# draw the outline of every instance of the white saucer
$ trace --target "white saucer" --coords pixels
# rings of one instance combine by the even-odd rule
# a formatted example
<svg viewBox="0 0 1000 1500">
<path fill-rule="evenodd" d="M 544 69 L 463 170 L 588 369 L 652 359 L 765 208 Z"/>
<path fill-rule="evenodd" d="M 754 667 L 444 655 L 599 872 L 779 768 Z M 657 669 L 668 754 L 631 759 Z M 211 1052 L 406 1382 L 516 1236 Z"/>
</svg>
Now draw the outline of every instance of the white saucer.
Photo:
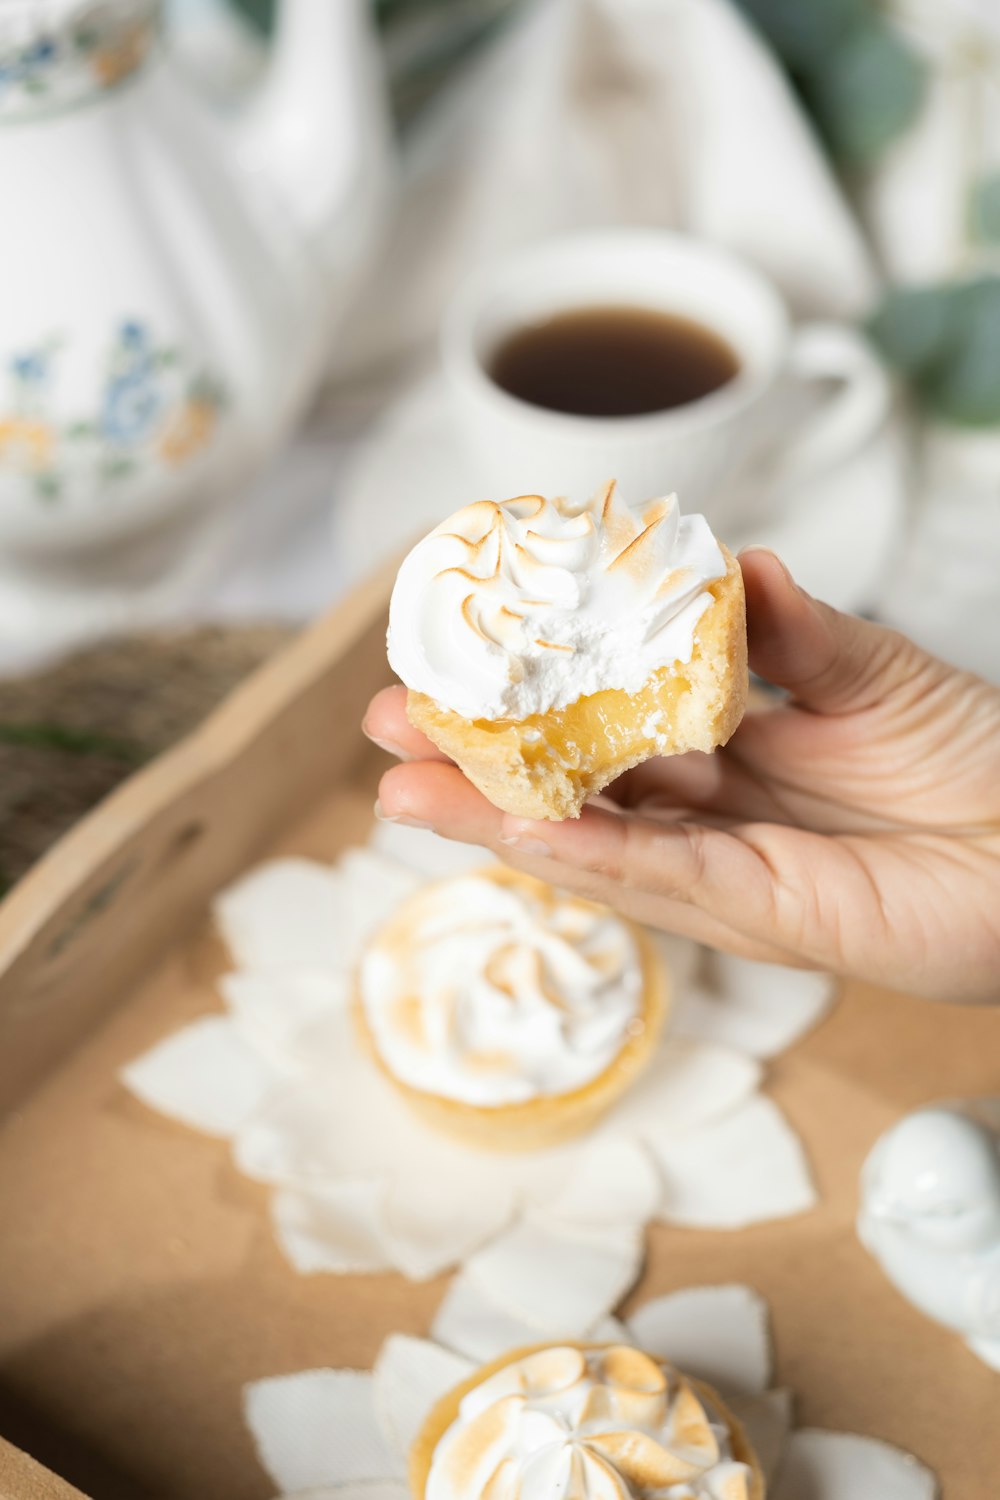
<svg viewBox="0 0 1000 1500">
<path fill-rule="evenodd" d="M 338 490 L 333 512 L 333 532 L 339 573 L 352 583 L 395 554 L 399 555 L 420 536 L 459 507 L 481 496 L 481 485 L 471 477 L 467 458 L 455 434 L 440 376 L 427 376 L 387 411 L 364 442 Z M 791 494 L 781 516 L 756 526 L 752 534 L 724 536 L 733 550 L 752 542 L 769 546 L 781 555 L 799 581 L 811 592 L 846 611 L 873 611 L 877 606 L 891 562 L 900 545 L 905 509 L 902 444 L 896 430 L 889 426 L 853 458 L 811 485 L 808 504 L 798 508 Z"/>
</svg>

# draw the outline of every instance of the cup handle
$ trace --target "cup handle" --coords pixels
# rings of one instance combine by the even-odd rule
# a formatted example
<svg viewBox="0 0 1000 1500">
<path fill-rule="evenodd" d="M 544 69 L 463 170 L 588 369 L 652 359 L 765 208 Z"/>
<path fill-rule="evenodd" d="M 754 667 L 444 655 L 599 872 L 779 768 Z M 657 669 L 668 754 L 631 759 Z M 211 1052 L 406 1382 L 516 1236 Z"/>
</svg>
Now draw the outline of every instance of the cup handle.
<svg viewBox="0 0 1000 1500">
<path fill-rule="evenodd" d="M 793 333 L 786 368 L 791 381 L 807 384 L 822 380 L 837 380 L 841 385 L 797 433 L 781 443 L 769 456 L 767 483 L 780 488 L 802 482 L 842 463 L 871 438 L 887 418 L 892 402 L 891 381 L 867 341 L 852 328 L 834 323 L 818 322 L 804 325 Z"/>
</svg>

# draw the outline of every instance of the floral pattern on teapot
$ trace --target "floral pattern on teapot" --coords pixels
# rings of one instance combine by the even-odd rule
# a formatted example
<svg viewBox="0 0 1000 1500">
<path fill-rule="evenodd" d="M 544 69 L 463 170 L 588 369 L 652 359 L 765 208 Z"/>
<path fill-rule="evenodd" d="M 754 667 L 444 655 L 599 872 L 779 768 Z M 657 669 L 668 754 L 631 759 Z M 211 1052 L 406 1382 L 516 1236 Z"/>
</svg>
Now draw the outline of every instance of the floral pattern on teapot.
<svg viewBox="0 0 1000 1500">
<path fill-rule="evenodd" d="M 56 338 L 13 356 L 8 362 L 8 393 L 0 403 L 0 480 L 9 475 L 41 501 L 58 501 L 66 489 L 85 479 L 103 486 L 138 477 L 142 470 L 180 470 L 210 446 L 228 399 L 224 383 L 208 369 L 196 367 L 177 349 L 157 344 L 145 324 L 129 319 L 121 324 L 111 347 L 96 410 L 69 421 L 59 420 L 52 413 L 54 388 L 57 382 L 60 341 Z"/>
<path fill-rule="evenodd" d="M 0 24 L 0 123 L 71 108 L 114 87 L 138 71 L 149 54 L 155 38 L 160 7 L 157 0 L 132 5 L 126 10 L 105 0 L 79 10 L 64 24 L 18 35 Z"/>
</svg>

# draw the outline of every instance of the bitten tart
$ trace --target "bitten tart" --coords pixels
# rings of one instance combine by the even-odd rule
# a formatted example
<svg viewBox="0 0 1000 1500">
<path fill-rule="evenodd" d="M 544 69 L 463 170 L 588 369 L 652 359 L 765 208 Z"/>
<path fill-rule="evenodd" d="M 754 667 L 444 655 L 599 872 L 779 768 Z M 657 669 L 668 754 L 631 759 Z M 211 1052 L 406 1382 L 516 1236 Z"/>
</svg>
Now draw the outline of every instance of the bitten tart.
<svg viewBox="0 0 1000 1500">
<path fill-rule="evenodd" d="M 702 515 L 681 516 L 675 496 L 655 500 L 635 512 L 625 505 L 612 482 L 584 506 L 536 495 L 468 505 L 437 527 L 404 560 L 392 595 L 388 644 L 390 663 L 408 688 L 407 711 L 410 721 L 451 758 L 495 806 L 520 816 L 556 820 L 579 815 L 584 802 L 628 769 L 653 756 L 714 749 L 728 740 L 743 716 L 747 691 L 747 654 L 744 592 L 739 564 L 715 539 Z"/>
<path fill-rule="evenodd" d="M 624 1500 L 765 1500 L 765 1483 L 759 1462 L 741 1425 L 710 1386 L 687 1377 L 670 1364 L 627 1345 L 560 1343 L 511 1351 L 448 1392 L 431 1410 L 411 1449 L 408 1480 L 415 1500 Z"/>
<path fill-rule="evenodd" d="M 425 887 L 407 899 L 367 947 L 356 975 L 355 1013 L 364 1042 L 385 1076 L 427 1122 L 481 1148 L 508 1151 L 548 1147 L 587 1130 L 637 1078 L 656 1047 L 669 1006 L 669 981 L 664 962 L 647 935 L 606 908 L 559 893 L 543 882 L 496 865 Z"/>
</svg>

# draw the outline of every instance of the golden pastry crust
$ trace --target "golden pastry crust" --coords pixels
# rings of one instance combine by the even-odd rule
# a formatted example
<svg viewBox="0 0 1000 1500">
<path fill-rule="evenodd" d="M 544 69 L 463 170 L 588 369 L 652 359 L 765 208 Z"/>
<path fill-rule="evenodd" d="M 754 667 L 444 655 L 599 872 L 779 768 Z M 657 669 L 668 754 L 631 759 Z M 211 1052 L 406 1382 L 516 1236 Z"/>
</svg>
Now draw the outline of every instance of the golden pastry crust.
<svg viewBox="0 0 1000 1500">
<path fill-rule="evenodd" d="M 658 669 L 636 695 L 613 689 L 580 698 L 575 704 L 522 720 L 468 720 L 414 690 L 407 691 L 407 715 L 411 722 L 452 759 L 491 803 L 506 812 L 534 819 L 560 820 L 579 816 L 585 801 L 630 768 L 653 756 L 711 750 L 727 742 L 744 716 L 748 685 L 745 601 L 741 570 L 736 559 L 723 547 L 728 572 L 708 588 L 714 599 L 699 621 L 690 663 Z M 645 727 L 660 713 L 664 727 L 660 742 Z"/>
<path fill-rule="evenodd" d="M 480 1368 L 466 1380 L 450 1390 L 432 1407 L 411 1448 L 408 1460 L 408 1480 L 413 1500 L 425 1500 L 427 1482 L 438 1443 L 456 1418 L 462 1399 L 471 1391 L 502 1369 L 519 1360 L 553 1346 L 552 1341 L 512 1350 Z M 734 1459 L 747 1465 L 752 1473 L 749 1500 L 766 1500 L 766 1485 L 759 1461 L 740 1422 L 729 1410 L 712 1386 L 688 1376 L 684 1377 L 702 1400 L 709 1400 L 726 1423 Z M 586 1351 L 613 1347 L 612 1345 L 560 1340 L 558 1345 Z"/>
<path fill-rule="evenodd" d="M 474 1105 L 412 1087 L 394 1076 L 377 1049 L 356 981 L 353 1008 L 355 1024 L 360 1039 L 370 1057 L 411 1108 L 431 1126 L 482 1149 L 506 1152 L 542 1149 L 562 1143 L 587 1131 L 631 1086 L 649 1062 L 660 1038 L 670 1005 L 670 983 L 665 963 L 646 932 L 621 917 L 639 951 L 643 977 L 643 996 L 639 1018 L 623 1046 L 609 1066 L 583 1087 L 562 1094 L 541 1096 L 520 1103 L 494 1106 Z M 547 888 L 544 882 L 510 869 L 489 867 L 480 873 L 504 885 Z"/>
</svg>

